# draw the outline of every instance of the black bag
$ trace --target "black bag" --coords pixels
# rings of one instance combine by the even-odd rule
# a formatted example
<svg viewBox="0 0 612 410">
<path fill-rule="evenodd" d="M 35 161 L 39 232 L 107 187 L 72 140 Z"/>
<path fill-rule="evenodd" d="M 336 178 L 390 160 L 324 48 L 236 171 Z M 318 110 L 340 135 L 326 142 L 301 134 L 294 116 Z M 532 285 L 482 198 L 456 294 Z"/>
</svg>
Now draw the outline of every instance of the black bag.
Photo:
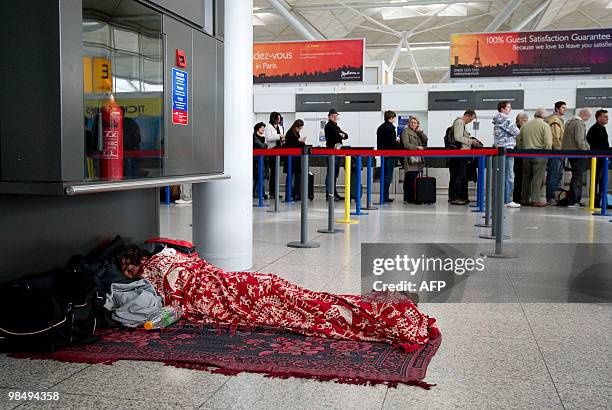
<svg viewBox="0 0 612 410">
<path fill-rule="evenodd" d="M 49 272 L 32 278 L 24 279 L 0 286 L 0 311 L 11 313 L 0 316 L 0 351 L 37 351 L 52 352 L 67 346 L 91 343 L 97 340 L 95 333 L 104 301 L 99 279 L 94 275 L 86 274 L 67 268 L 63 270 Z"/>
<path fill-rule="evenodd" d="M 461 149 L 463 145 L 455 140 L 453 126 L 449 126 L 451 127 L 448 127 L 445 134 L 444 139 L 445 148 L 450 149 Z"/>
<path fill-rule="evenodd" d="M 422 174 L 415 178 L 414 185 L 415 203 L 420 204 L 432 204 L 436 203 L 436 178 L 427 176 L 423 176 Z"/>
</svg>

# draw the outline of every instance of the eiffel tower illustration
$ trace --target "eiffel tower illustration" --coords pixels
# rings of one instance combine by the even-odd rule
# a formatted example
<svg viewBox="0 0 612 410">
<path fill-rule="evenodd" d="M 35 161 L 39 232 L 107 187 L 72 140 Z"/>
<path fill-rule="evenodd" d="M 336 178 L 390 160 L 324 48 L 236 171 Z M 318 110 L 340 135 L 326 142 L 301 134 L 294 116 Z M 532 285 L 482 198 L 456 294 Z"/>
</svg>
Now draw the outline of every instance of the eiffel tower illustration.
<svg viewBox="0 0 612 410">
<path fill-rule="evenodd" d="M 476 53 L 473 64 L 474 67 L 482 67 L 482 63 L 479 54 L 479 41 L 477 41 Z"/>
</svg>

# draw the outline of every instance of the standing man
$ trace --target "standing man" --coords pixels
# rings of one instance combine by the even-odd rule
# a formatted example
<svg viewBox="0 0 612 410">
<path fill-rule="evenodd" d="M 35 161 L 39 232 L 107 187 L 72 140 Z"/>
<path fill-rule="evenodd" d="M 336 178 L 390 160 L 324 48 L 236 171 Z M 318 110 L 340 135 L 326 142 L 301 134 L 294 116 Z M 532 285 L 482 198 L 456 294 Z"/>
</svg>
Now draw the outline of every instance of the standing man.
<svg viewBox="0 0 612 410">
<path fill-rule="evenodd" d="M 510 102 L 506 101 L 500 101 L 497 106 L 498 113 L 493 117 L 494 131 L 494 146 L 513 150 L 516 146 L 516 138 L 519 134 L 519 130 L 515 122 L 510 119 L 510 114 L 512 110 Z M 514 175 L 513 171 L 514 165 L 514 157 L 506 157 L 505 162 L 505 180 L 504 203 L 506 207 L 515 208 L 520 208 L 520 204 L 515 203 L 511 198 L 511 194 L 513 189 Z"/>
<path fill-rule="evenodd" d="M 577 116 L 572 117 L 566 125 L 564 132 L 562 146 L 562 150 L 589 150 L 590 148 L 586 138 L 586 122 L 592 117 L 592 112 L 590 108 L 582 108 Z M 569 158 L 572 175 L 570 186 L 570 207 L 575 207 L 584 206 L 580 203 L 582 196 L 584 174 L 587 168 L 588 160 L 585 158 Z"/>
<path fill-rule="evenodd" d="M 553 205 L 556 203 L 555 198 L 555 192 L 558 189 L 562 179 L 564 170 L 563 164 L 564 162 L 563 158 L 548 158 L 547 169 L 546 198 L 549 205 Z M 557 101 L 554 106 L 555 113 L 548 117 L 547 122 L 551 126 L 552 140 L 552 150 L 560 150 L 562 145 L 564 130 L 564 122 L 563 117 L 566 111 L 566 103 L 563 101 Z"/>
<path fill-rule="evenodd" d="M 525 157 L 523 160 L 523 172 L 522 195 L 523 205 L 529 205 L 537 207 L 547 207 L 546 199 L 545 176 L 547 162 L 546 158 L 532 157 Z M 544 120 L 548 114 L 545 108 L 539 108 L 535 111 L 534 118 L 521 127 L 519 135 L 517 139 L 517 148 L 528 150 L 549 150 L 552 146 L 552 135 L 551 128 Z"/>
<path fill-rule="evenodd" d="M 467 184 L 467 168 L 468 158 L 460 157 L 450 157 L 449 162 L 450 181 L 449 184 L 449 202 L 453 205 L 466 205 L 468 202 L 468 193 L 466 188 Z M 452 129 L 454 140 L 459 148 L 465 150 L 481 145 L 466 129 L 466 125 L 472 122 L 476 118 L 476 114 L 474 110 L 466 110 L 463 116 L 454 120 Z"/>
<path fill-rule="evenodd" d="M 596 122 L 589 130 L 587 134 L 587 141 L 590 146 L 591 150 L 602 151 L 610 151 L 610 146 L 606 126 L 608 123 L 608 111 L 604 109 L 600 109 L 595 113 Z M 603 172 L 609 172 L 603 169 L 604 163 L 602 158 L 598 158 L 596 172 L 596 182 L 595 186 L 596 190 L 596 204 L 599 204 L 601 200 L 601 195 L 603 191 L 603 180 L 602 178 Z"/>
<path fill-rule="evenodd" d="M 396 119 L 396 113 L 390 110 L 384 112 L 384 123 L 377 128 L 377 150 L 393 150 L 397 149 L 399 144 L 395 125 Z M 386 204 L 394 201 L 389 197 L 390 185 L 393 179 L 393 173 L 396 161 L 396 157 L 386 156 L 388 157 L 381 157 L 385 175 L 384 181 L 380 181 L 384 184 L 384 196 L 383 200 Z"/>
<path fill-rule="evenodd" d="M 343 140 L 348 139 L 348 134 L 341 130 L 337 123 L 340 114 L 333 108 L 328 111 L 328 121 L 324 129 L 327 148 L 335 149 L 341 149 Z M 344 200 L 344 198 L 338 194 L 336 186 L 336 181 L 339 174 L 340 162 L 340 157 L 336 157 L 334 175 L 334 182 L 333 186 L 334 198 L 337 200 Z M 328 176 L 326 176 L 326 197 L 329 201 L 329 197 L 331 194 L 331 187 L 328 186 Z"/>
</svg>

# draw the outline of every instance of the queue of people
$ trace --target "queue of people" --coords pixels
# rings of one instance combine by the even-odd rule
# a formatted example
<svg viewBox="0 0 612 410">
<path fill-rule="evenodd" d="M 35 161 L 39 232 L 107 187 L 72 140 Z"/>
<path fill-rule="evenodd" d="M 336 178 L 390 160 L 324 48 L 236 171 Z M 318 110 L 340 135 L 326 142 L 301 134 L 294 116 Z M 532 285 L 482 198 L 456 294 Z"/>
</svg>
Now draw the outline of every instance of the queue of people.
<svg viewBox="0 0 612 410">
<path fill-rule="evenodd" d="M 583 108 L 565 123 L 566 103 L 562 101 L 555 102 L 553 114 L 549 115 L 546 109 L 538 108 L 531 120 L 526 113 L 519 113 L 513 120 L 511 102 L 500 101 L 492 121 L 494 146 L 508 149 L 539 150 L 611 150 L 606 127 L 608 120 L 608 112 L 602 108 L 595 113 L 596 122 L 587 132 L 586 123 L 592 116 L 591 108 Z M 571 175 L 570 190 L 565 193 L 562 184 L 566 161 L 562 158 L 531 157 L 521 158 L 506 157 L 504 188 L 504 205 L 509 208 L 519 208 L 523 206 L 545 207 L 551 205 L 583 206 L 581 202 L 584 177 L 588 167 L 588 160 L 583 158 L 568 158 Z M 406 127 L 399 137 L 396 128 L 397 114 L 392 111 L 385 111 L 383 123 L 376 130 L 378 150 L 424 150 L 427 146 L 428 138 L 421 128 L 418 117 L 411 116 Z M 280 113 L 272 112 L 268 124 L 259 123 L 254 126 L 253 148 L 269 148 L 278 147 L 293 148 L 305 146 L 305 138 L 300 135 L 305 123 L 298 118 L 285 134 Z M 385 156 L 381 165 L 384 169 L 384 179 L 381 185 L 384 190 L 384 202 L 393 202 L 389 195 L 395 165 L 399 161 L 404 170 L 403 197 L 405 203 L 415 202 L 415 180 L 424 168 L 424 158 L 419 156 L 399 157 Z M 454 205 L 467 205 L 469 174 L 476 162 L 470 157 L 451 157 L 448 161 L 450 178 L 448 192 L 449 204 Z M 455 119 L 444 137 L 446 148 L 468 150 L 483 147 L 483 143 L 469 133 L 467 126 L 477 118 L 475 110 L 466 110 L 463 115 Z M 330 109 L 325 127 L 326 148 L 340 149 L 349 135 L 338 126 L 339 113 L 334 109 Z M 292 171 L 293 192 L 285 192 L 287 197 L 300 199 L 300 157 L 294 157 Z M 335 187 L 341 163 L 336 160 L 332 187 L 328 186 L 328 179 L 326 175 L 326 199 L 344 200 Z M 596 178 L 596 202 L 604 195 L 602 184 L 604 169 L 601 159 L 598 163 Z M 268 161 L 265 168 L 265 175 L 270 181 L 269 189 L 270 197 L 274 198 L 274 164 Z M 254 196 L 257 196 L 257 162 L 254 166 Z M 559 191 L 564 192 L 563 202 L 559 200 Z M 288 171 L 286 162 L 284 172 Z"/>
</svg>

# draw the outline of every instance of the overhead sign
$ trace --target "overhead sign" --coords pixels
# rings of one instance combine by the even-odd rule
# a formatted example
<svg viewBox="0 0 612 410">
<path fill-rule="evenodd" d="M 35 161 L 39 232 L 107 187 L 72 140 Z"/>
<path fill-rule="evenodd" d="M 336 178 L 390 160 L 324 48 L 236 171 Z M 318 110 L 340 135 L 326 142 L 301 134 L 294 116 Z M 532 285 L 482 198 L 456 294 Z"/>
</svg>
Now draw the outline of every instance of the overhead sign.
<svg viewBox="0 0 612 410">
<path fill-rule="evenodd" d="M 172 124 L 187 125 L 188 123 L 188 72 L 174 68 L 172 68 Z"/>
<path fill-rule="evenodd" d="M 612 29 L 554 31 L 489 33 L 483 34 L 451 34 L 451 78 L 495 77 L 518 76 L 597 75 L 612 74 Z"/>
<path fill-rule="evenodd" d="M 314 82 L 330 82 L 363 81 L 364 49 L 365 43 L 363 39 L 351 40 L 330 40 L 289 42 L 257 43 L 253 44 L 253 80 L 254 84 L 269 83 Z"/>
</svg>

